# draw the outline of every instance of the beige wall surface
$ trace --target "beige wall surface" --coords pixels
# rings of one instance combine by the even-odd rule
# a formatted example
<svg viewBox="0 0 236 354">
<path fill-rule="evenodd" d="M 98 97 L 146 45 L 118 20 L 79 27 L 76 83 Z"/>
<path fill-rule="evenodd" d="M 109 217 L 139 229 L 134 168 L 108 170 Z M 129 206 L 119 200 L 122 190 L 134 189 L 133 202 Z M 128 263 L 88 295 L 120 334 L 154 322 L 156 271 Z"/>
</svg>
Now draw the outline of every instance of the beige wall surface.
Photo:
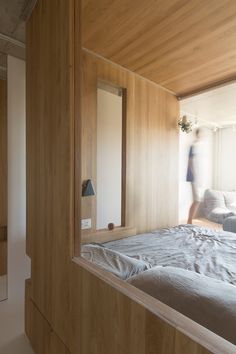
<svg viewBox="0 0 236 354">
<path fill-rule="evenodd" d="M 8 274 L 8 282 L 9 298 L 14 298 L 16 293 L 23 298 L 24 296 L 24 289 L 21 285 L 30 273 L 30 268 L 29 259 L 25 256 L 26 238 L 26 110 L 25 106 L 26 94 L 25 84 L 26 76 L 25 62 L 19 59 L 9 56 L 8 59 Z"/>
<path fill-rule="evenodd" d="M 106 229 L 109 223 L 114 223 L 115 226 L 121 226 L 121 213 L 122 191 L 122 97 L 110 92 L 98 88 L 97 93 L 97 171 L 96 169 L 97 179 L 96 194 L 97 208 L 96 229 Z"/>
</svg>

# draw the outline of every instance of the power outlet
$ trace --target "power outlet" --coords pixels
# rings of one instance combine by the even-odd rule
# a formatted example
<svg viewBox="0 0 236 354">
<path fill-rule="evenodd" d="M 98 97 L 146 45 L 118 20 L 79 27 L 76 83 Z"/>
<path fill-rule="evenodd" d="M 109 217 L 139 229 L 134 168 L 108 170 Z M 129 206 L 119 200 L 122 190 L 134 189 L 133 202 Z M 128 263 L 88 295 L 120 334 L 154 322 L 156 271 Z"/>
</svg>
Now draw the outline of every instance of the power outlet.
<svg viewBox="0 0 236 354">
<path fill-rule="evenodd" d="M 91 218 L 87 219 L 82 219 L 81 222 L 81 228 L 82 230 L 91 229 L 92 225 Z"/>
</svg>

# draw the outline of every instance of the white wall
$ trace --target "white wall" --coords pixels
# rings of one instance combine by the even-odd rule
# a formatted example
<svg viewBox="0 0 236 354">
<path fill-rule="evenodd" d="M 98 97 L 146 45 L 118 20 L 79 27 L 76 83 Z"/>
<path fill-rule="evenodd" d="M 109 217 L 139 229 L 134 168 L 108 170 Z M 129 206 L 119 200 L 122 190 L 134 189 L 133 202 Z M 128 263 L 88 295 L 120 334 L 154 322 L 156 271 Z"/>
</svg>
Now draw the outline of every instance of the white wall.
<svg viewBox="0 0 236 354">
<path fill-rule="evenodd" d="M 122 97 L 104 90 L 98 88 L 97 107 L 97 192 L 97 229 L 107 228 L 108 223 L 114 223 L 116 227 L 121 225 L 121 192 L 122 156 Z"/>
<path fill-rule="evenodd" d="M 34 354 L 24 334 L 24 280 L 30 276 L 29 258 L 28 260 L 25 254 L 26 232 L 26 147 L 25 138 L 26 134 L 25 117 L 25 63 L 18 59 L 12 57 L 8 57 L 8 299 L 0 303 L 0 317 L 1 321 L 0 342 L 0 354 L 11 354 L 15 353 L 22 354 Z"/>
<path fill-rule="evenodd" d="M 187 134 L 182 132 L 180 132 L 179 137 L 179 221 L 180 223 L 185 222 L 187 221 L 188 213 L 189 208 L 192 202 L 192 198 L 191 185 L 190 183 L 186 182 L 186 175 L 187 171 L 188 159 L 189 149 L 194 139 L 193 134 L 191 133 Z"/>
<path fill-rule="evenodd" d="M 186 175 L 187 171 L 188 159 L 189 150 L 191 145 L 195 139 L 194 133 L 187 134 L 182 132 L 180 132 L 179 138 L 180 142 L 179 144 L 180 148 L 179 155 L 179 223 L 186 223 L 187 221 L 189 209 L 193 200 L 192 199 L 192 195 L 191 184 L 188 182 L 186 182 Z M 203 160 L 204 188 L 212 188 L 213 184 L 213 171 L 214 159 L 213 155 L 214 147 L 214 133 L 208 129 L 204 129 L 204 162 Z"/>
<path fill-rule="evenodd" d="M 216 134 L 215 151 L 215 161 L 214 176 L 215 174 L 214 183 L 214 188 L 221 190 L 236 190 L 236 133 L 231 127 L 229 128 L 220 129 Z"/>
<path fill-rule="evenodd" d="M 9 56 L 8 59 L 8 298 L 12 299 L 18 294 L 22 296 L 24 292 L 24 280 L 29 274 L 29 261 L 25 255 L 26 239 L 26 135 L 25 90 L 25 62 L 16 58 Z"/>
</svg>

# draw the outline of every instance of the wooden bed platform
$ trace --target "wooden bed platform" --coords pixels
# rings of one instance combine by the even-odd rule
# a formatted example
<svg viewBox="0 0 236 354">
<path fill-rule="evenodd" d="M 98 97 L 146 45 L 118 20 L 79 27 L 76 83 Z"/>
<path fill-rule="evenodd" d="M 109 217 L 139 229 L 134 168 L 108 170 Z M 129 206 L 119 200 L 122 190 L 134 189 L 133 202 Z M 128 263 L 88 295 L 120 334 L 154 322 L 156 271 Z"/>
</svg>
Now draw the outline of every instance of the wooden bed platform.
<svg viewBox="0 0 236 354">
<path fill-rule="evenodd" d="M 84 51 L 82 57 L 81 34 L 81 0 L 39 0 L 27 25 L 27 253 L 31 259 L 32 270 L 31 279 L 26 282 L 26 333 L 36 354 L 208 354 L 212 353 L 225 354 L 235 353 L 236 347 L 144 293 L 96 267 L 79 257 L 80 240 L 81 192 L 81 142 L 82 116 L 81 112 L 82 98 L 91 96 L 98 76 L 109 80 L 114 79 L 123 87 L 130 86 L 129 124 L 130 138 L 128 142 L 129 180 L 131 184 L 136 180 L 141 191 L 138 201 L 130 191 L 126 213 L 131 225 L 137 227 L 137 232 L 177 223 L 177 197 L 171 199 L 172 208 L 162 201 L 168 191 L 173 197 L 177 179 L 177 146 L 178 137 L 177 122 L 179 111 L 177 98 L 159 86 L 133 73 Z M 142 172 L 145 170 L 147 152 L 155 159 L 156 149 L 159 149 L 160 165 L 150 164 L 147 176 L 152 176 L 154 189 L 146 193 L 147 180 Z M 81 87 L 81 78 L 84 74 L 91 78 L 86 87 Z M 94 105 L 86 105 L 88 112 L 87 117 L 94 117 Z M 141 130 L 134 136 L 136 119 Z M 147 141 L 151 142 L 148 151 L 142 154 Z M 155 173 L 165 172 L 165 177 L 157 179 Z M 160 132 L 157 146 L 154 132 Z M 148 219 L 149 207 L 155 210 Z M 149 116 L 146 122 L 143 118 L 143 112 Z M 158 186 L 156 180 L 162 183 Z M 159 224 L 155 225 L 156 218 Z"/>
</svg>

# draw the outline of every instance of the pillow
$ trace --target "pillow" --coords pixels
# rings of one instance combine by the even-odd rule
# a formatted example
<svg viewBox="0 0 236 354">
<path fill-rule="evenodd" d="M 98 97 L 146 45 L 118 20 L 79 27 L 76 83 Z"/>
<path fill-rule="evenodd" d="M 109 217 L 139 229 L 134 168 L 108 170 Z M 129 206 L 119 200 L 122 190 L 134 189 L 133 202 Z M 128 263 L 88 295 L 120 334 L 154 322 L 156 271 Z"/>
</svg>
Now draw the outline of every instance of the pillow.
<svg viewBox="0 0 236 354">
<path fill-rule="evenodd" d="M 230 217 L 226 219 L 225 220 L 223 224 L 223 229 L 224 231 L 236 233 L 236 216 L 232 216 L 234 217 Z"/>
<path fill-rule="evenodd" d="M 118 252 L 105 248 L 107 247 L 91 244 L 82 246 L 81 252 L 81 256 L 86 259 L 96 264 L 101 268 L 110 272 L 120 278 L 124 280 L 128 279 L 128 278 L 143 272 L 149 268 L 148 264 L 141 260 L 138 260 L 122 254 Z"/>
<path fill-rule="evenodd" d="M 210 213 L 213 209 L 218 208 L 224 208 L 226 207 L 225 203 L 225 199 L 223 193 L 223 192 L 209 189 L 205 191 L 204 198 L 204 205 L 206 212 L 206 213 Z"/>
<path fill-rule="evenodd" d="M 190 271 L 178 268 L 170 267 L 162 267 L 158 266 L 148 270 L 127 280 L 127 282 L 152 296 L 197 322 L 198 323 L 228 340 L 236 344 L 236 286 Z"/>
<path fill-rule="evenodd" d="M 234 215 L 234 213 L 226 207 L 225 200 L 224 192 L 207 189 L 205 192 L 204 199 L 204 208 L 206 217 L 213 222 L 223 224 L 223 223 L 226 218 Z"/>
<path fill-rule="evenodd" d="M 236 211 L 236 192 L 234 191 L 230 191 L 232 192 L 224 192 L 225 203 L 227 208 L 231 211 L 235 213 Z"/>
<path fill-rule="evenodd" d="M 224 220 L 227 219 L 227 218 L 235 215 L 234 212 L 230 211 L 228 208 L 224 207 L 225 208 L 216 208 L 212 210 L 208 215 L 207 213 L 207 218 L 212 221 L 216 223 L 223 224 Z"/>
</svg>

